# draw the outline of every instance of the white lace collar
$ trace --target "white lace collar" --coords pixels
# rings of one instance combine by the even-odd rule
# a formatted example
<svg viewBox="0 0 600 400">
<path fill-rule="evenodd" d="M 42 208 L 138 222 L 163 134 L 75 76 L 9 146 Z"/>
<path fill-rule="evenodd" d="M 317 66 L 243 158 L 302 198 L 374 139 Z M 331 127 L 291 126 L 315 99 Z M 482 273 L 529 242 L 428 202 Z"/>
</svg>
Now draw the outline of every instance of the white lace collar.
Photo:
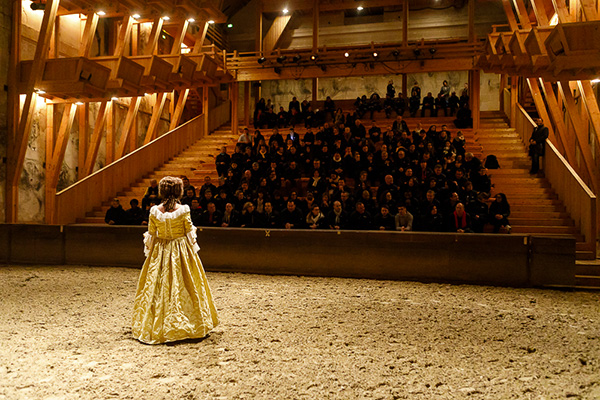
<svg viewBox="0 0 600 400">
<path fill-rule="evenodd" d="M 169 219 L 173 219 L 177 218 L 186 213 L 190 212 L 189 206 L 183 203 L 177 210 L 170 212 L 162 212 L 157 208 L 160 206 L 153 206 L 150 210 L 150 214 L 156 218 L 160 221 L 164 221 Z"/>
</svg>

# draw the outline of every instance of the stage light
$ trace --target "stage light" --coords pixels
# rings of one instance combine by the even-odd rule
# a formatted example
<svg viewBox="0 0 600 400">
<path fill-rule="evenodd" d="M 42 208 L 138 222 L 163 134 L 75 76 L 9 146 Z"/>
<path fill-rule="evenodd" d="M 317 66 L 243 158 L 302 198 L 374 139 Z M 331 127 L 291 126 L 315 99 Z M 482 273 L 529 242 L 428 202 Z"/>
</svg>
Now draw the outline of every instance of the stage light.
<svg viewBox="0 0 600 400">
<path fill-rule="evenodd" d="M 419 57 L 421 54 L 421 50 L 419 48 L 415 48 L 414 50 L 413 48 L 413 52 L 416 57 Z"/>
<path fill-rule="evenodd" d="M 260 64 L 262 64 L 266 62 L 266 58 L 264 56 L 262 57 L 261 57 L 256 61 Z"/>
<path fill-rule="evenodd" d="M 31 2 L 30 6 L 31 10 L 37 11 L 38 10 L 42 11 L 46 9 L 45 8 L 46 4 L 45 3 Z"/>
<path fill-rule="evenodd" d="M 362 11 L 364 8 L 362 6 L 358 6 L 357 9 L 357 11 Z"/>
<path fill-rule="evenodd" d="M 287 56 L 286 55 L 282 55 L 278 57 L 277 58 L 277 62 L 281 64 L 283 64 L 287 58 Z"/>
<path fill-rule="evenodd" d="M 290 11 L 286 8 L 284 8 L 282 11 L 283 14 L 286 14 Z"/>
<path fill-rule="evenodd" d="M 216 22 L 214 20 L 210 20 L 206 22 L 209 24 L 213 24 Z"/>
<path fill-rule="evenodd" d="M 436 53 L 437 49 L 433 47 L 429 48 L 429 51 L 431 55 L 434 55 Z"/>
<path fill-rule="evenodd" d="M 194 23 L 195 21 L 195 19 L 193 18 L 189 18 L 187 21 L 190 23 Z"/>
<path fill-rule="evenodd" d="M 44 90 L 38 89 L 33 90 L 39 95 L 42 95 L 46 93 Z"/>
<path fill-rule="evenodd" d="M 114 96 L 112 97 L 111 98 L 112 101 L 116 101 L 120 99 L 119 98 Z"/>
<path fill-rule="evenodd" d="M 227 28 L 231 28 L 229 29 L 233 28 L 233 24 L 232 23 L 228 23 L 227 26 Z"/>
<path fill-rule="evenodd" d="M 394 57 L 398 57 L 399 56 L 399 52 L 398 50 L 394 50 L 393 49 L 392 54 Z"/>
<path fill-rule="evenodd" d="M 84 102 L 78 101 L 74 103 L 76 104 L 74 105 L 81 106 L 79 105 L 84 105 Z"/>
<path fill-rule="evenodd" d="M 293 62 L 298 63 L 300 62 L 298 61 L 300 61 L 302 57 L 299 55 L 295 55 L 292 59 Z"/>
<path fill-rule="evenodd" d="M 170 17 L 168 16 L 163 16 L 162 19 L 166 21 L 170 20 Z"/>
<path fill-rule="evenodd" d="M 313 53 L 310 57 L 311 60 L 316 61 L 318 58 L 319 57 L 317 53 Z"/>
<path fill-rule="evenodd" d="M 104 11 L 101 10 L 97 12 L 97 15 L 101 16 L 105 16 L 106 15 L 105 11 Z"/>
<path fill-rule="evenodd" d="M 378 57 L 378 53 L 377 52 L 373 52 L 372 55 L 375 59 L 376 58 Z"/>
<path fill-rule="evenodd" d="M 137 19 L 138 19 L 142 16 L 140 14 L 136 13 L 132 15 L 132 18 Z"/>
<path fill-rule="evenodd" d="M 347 59 L 350 55 L 350 53 L 346 52 L 344 54 L 345 59 L 346 57 Z"/>
</svg>

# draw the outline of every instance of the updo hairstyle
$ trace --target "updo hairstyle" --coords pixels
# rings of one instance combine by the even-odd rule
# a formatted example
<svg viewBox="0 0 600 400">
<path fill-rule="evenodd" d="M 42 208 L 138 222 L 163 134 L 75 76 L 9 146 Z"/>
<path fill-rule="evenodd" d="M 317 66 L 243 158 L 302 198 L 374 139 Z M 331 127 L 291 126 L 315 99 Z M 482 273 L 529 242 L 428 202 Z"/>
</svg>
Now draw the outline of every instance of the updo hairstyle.
<svg viewBox="0 0 600 400">
<path fill-rule="evenodd" d="M 175 207 L 175 205 L 180 203 L 179 200 L 183 194 L 183 182 L 179 177 L 166 176 L 160 180 L 159 185 L 159 197 L 162 199 L 165 211 L 172 211 Z"/>
</svg>

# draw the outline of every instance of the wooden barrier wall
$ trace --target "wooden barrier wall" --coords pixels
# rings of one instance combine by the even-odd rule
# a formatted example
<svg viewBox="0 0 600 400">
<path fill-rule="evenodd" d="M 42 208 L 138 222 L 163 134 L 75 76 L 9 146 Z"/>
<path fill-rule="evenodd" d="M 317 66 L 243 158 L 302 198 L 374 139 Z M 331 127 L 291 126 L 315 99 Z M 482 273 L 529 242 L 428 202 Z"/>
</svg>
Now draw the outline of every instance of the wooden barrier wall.
<svg viewBox="0 0 600 400">
<path fill-rule="evenodd" d="M 115 195 L 145 175 L 156 169 L 229 119 L 230 106 L 228 102 L 217 107 L 209 112 L 209 132 L 204 132 L 204 120 L 207 114 L 203 114 L 185 123 L 94 173 L 83 179 L 66 189 L 56 194 L 57 224 L 70 224 L 75 222 L 76 218 L 84 216 L 86 212 L 90 211 L 102 201 L 106 200 Z"/>
</svg>

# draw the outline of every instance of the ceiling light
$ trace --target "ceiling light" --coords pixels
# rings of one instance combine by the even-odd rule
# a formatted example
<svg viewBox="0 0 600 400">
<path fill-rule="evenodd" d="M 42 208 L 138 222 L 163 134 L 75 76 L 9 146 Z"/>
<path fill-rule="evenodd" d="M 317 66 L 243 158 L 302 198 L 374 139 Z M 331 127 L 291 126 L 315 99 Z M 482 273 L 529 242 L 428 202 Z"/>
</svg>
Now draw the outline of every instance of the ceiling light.
<svg viewBox="0 0 600 400">
<path fill-rule="evenodd" d="M 398 57 L 399 56 L 399 52 L 398 50 L 394 50 L 393 49 L 392 54 L 394 57 Z"/>
<path fill-rule="evenodd" d="M 101 16 L 105 16 L 106 15 L 105 11 L 104 11 L 101 10 L 97 12 L 97 15 Z"/>
<path fill-rule="evenodd" d="M 163 16 L 162 19 L 166 21 L 170 20 L 170 17 L 168 16 Z"/>
<path fill-rule="evenodd" d="M 228 23 L 227 26 L 227 28 L 233 28 L 233 24 L 232 23 Z"/>
<path fill-rule="evenodd" d="M 111 97 L 112 102 L 113 101 L 116 101 L 120 99 L 117 97 L 113 97 L 115 96 Z"/>
<path fill-rule="evenodd" d="M 600 78 L 597 78 L 590 81 L 592 82 L 590 83 L 595 84 L 600 83 Z"/>
<path fill-rule="evenodd" d="M 283 14 L 286 14 L 290 11 L 286 8 L 284 8 L 282 11 Z"/>
<path fill-rule="evenodd" d="M 376 52 L 372 52 L 374 53 L 372 54 L 374 58 L 377 58 L 378 57 L 378 53 L 375 51 Z"/>
<path fill-rule="evenodd" d="M 314 61 L 318 59 L 318 55 L 317 53 L 313 53 L 310 57 L 310 59 Z"/>
<path fill-rule="evenodd" d="M 362 11 L 364 8 L 362 6 L 358 6 L 357 9 L 358 11 Z"/>
<path fill-rule="evenodd" d="M 141 16 L 140 14 L 136 13 L 131 16 L 135 19 L 139 19 Z"/>
<path fill-rule="evenodd" d="M 413 48 L 413 52 L 416 57 L 420 56 L 421 54 L 421 50 L 419 48 L 415 48 L 414 50 Z"/>
<path fill-rule="evenodd" d="M 195 19 L 194 18 L 190 18 L 187 20 L 190 24 L 191 23 L 195 22 Z"/>
<path fill-rule="evenodd" d="M 43 90 L 39 89 L 35 89 L 35 92 L 39 95 L 40 95 L 47 93 Z"/>
<path fill-rule="evenodd" d="M 79 105 L 84 105 L 84 103 L 80 101 L 76 101 L 78 102 L 75 102 L 75 105 L 81 106 Z"/>
<path fill-rule="evenodd" d="M 35 11 L 38 10 L 44 11 L 45 9 L 46 4 L 44 3 L 40 3 L 31 1 L 30 8 Z"/>
<path fill-rule="evenodd" d="M 348 58 L 350 55 L 350 53 L 349 52 L 345 52 L 344 55 L 344 57 Z"/>
<path fill-rule="evenodd" d="M 213 24 L 216 22 L 214 20 L 210 20 L 206 22 L 208 22 L 208 24 Z"/>
</svg>

